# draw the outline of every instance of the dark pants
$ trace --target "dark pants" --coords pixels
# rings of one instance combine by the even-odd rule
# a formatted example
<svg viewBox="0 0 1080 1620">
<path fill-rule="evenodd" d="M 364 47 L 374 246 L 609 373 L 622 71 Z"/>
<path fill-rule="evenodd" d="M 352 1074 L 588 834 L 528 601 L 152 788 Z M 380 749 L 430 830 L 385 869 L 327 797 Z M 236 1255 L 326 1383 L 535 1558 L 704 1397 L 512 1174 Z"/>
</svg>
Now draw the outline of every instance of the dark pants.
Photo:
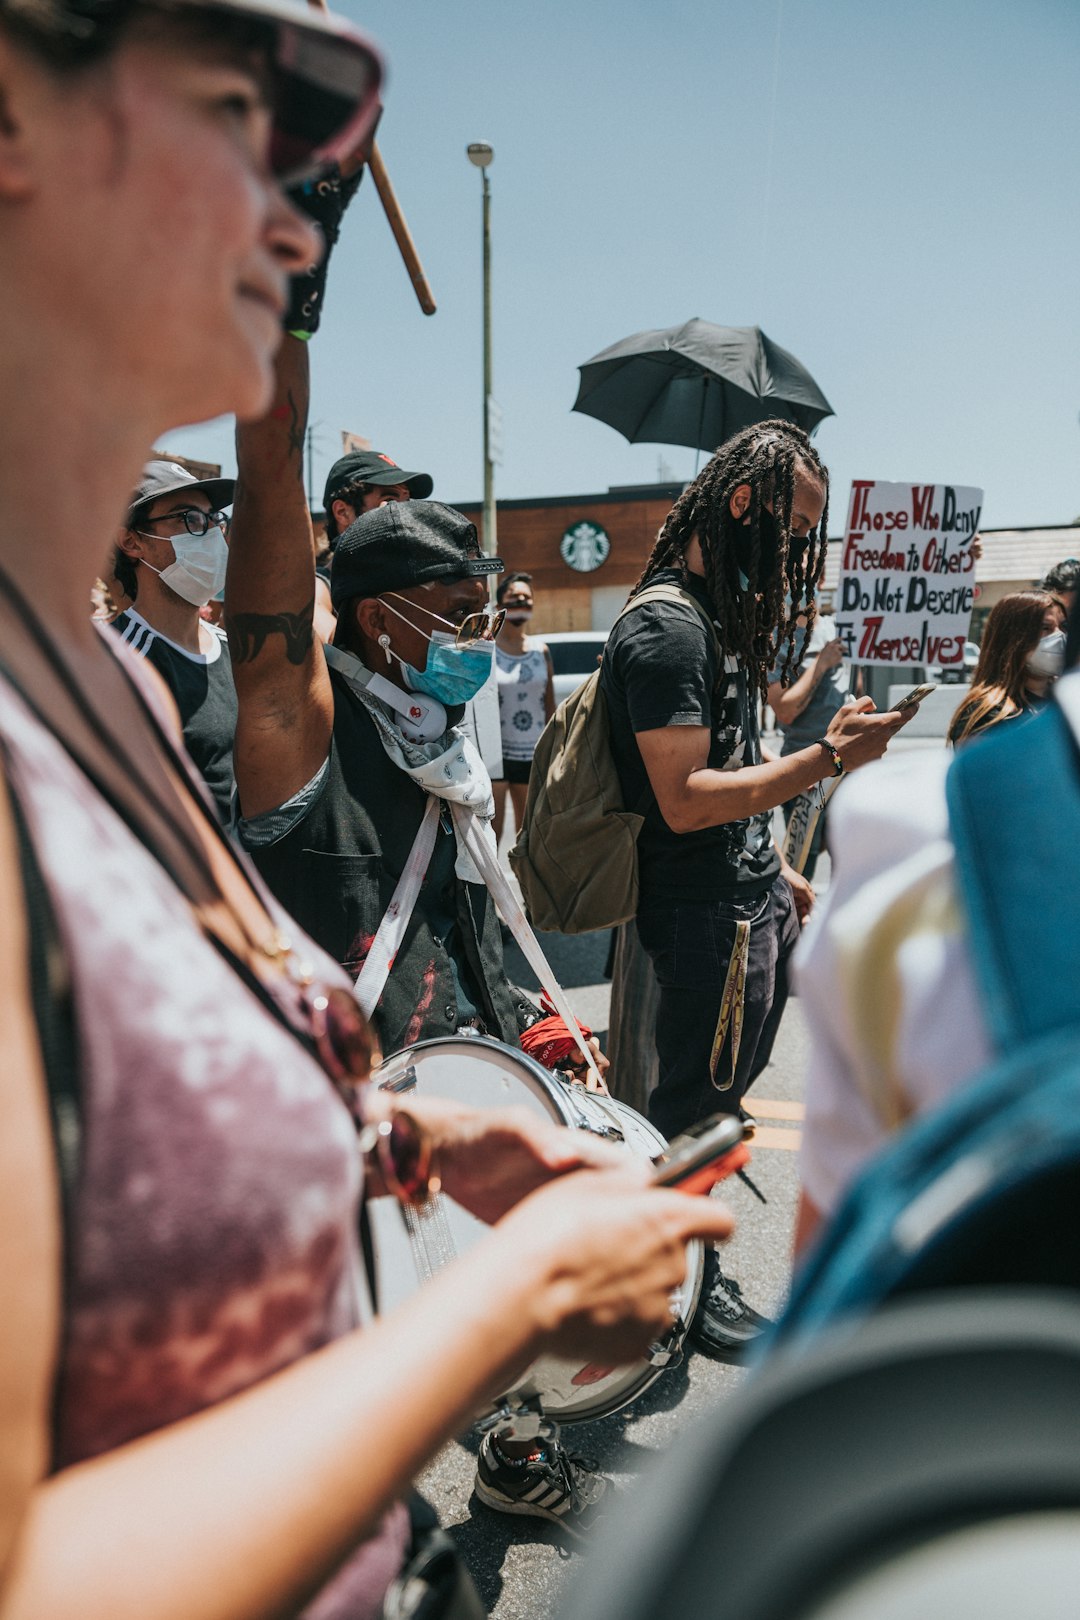
<svg viewBox="0 0 1080 1620">
<path fill-rule="evenodd" d="M 744 1094 L 769 1060 L 788 993 L 788 960 L 800 933 L 791 888 L 781 877 L 767 894 L 751 902 L 718 901 L 706 904 L 646 905 L 637 913 L 639 939 L 652 961 L 661 990 L 656 1026 L 659 1081 L 649 1100 L 649 1119 L 669 1139 L 711 1113 L 737 1113 Z M 713 1065 L 713 1051 L 725 982 L 740 920 L 750 923 L 741 1041 L 734 1077 L 732 1073 L 730 1029 Z"/>
</svg>

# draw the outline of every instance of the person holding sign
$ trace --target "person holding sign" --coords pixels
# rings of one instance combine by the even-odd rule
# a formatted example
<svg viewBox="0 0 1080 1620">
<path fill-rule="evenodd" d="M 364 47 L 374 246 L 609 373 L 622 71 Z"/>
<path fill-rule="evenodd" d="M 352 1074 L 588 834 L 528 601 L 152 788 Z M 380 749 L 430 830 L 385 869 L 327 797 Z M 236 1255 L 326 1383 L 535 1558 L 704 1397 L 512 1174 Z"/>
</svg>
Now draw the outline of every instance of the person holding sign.
<svg viewBox="0 0 1080 1620">
<path fill-rule="evenodd" d="M 787 995 L 787 962 L 813 897 L 809 884 L 784 865 L 772 837 L 772 810 L 816 785 L 881 755 L 906 716 L 874 713 L 870 699 L 841 707 L 819 735 L 781 760 L 762 762 L 757 711 L 773 668 L 786 680 L 794 666 L 799 614 L 812 626 L 815 592 L 825 563 L 828 473 L 804 432 L 789 421 L 773 420 L 747 428 L 723 445 L 672 508 L 625 612 L 608 638 L 601 671 L 613 752 L 626 806 L 640 806 L 638 933 L 661 985 L 656 1034 L 660 1080 L 649 1101 L 650 1119 L 670 1138 L 717 1110 L 738 1114 L 744 1093 L 768 1061 Z M 694 1322 L 694 1338 L 710 1353 L 729 1354 L 756 1336 L 764 1319 L 743 1299 L 739 1286 L 716 1270 Z M 646 585 L 679 586 L 686 600 L 632 602 Z"/>
<path fill-rule="evenodd" d="M 781 751 L 782 759 L 809 745 L 824 732 L 839 709 L 852 699 L 848 671 L 844 664 L 844 645 L 837 635 L 835 623 L 831 617 L 818 617 L 811 629 L 805 614 L 801 615 L 795 641 L 795 678 L 785 685 L 781 679 L 782 671 L 778 665 L 769 674 L 768 702 L 784 735 Z M 824 841 L 826 814 L 824 808 L 817 820 L 806 857 L 801 869 L 807 881 L 812 883 L 817 858 Z M 785 821 L 789 821 L 796 799 L 783 805 Z"/>
</svg>

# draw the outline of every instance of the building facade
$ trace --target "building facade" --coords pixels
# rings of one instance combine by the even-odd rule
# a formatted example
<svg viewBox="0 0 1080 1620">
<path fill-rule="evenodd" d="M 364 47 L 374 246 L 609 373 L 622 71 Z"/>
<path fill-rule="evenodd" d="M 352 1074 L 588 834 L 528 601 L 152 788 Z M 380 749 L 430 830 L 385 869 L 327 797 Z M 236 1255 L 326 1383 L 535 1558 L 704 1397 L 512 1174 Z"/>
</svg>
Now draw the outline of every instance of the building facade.
<svg viewBox="0 0 1080 1620">
<path fill-rule="evenodd" d="M 500 501 L 498 507 L 498 551 L 510 571 L 531 573 L 537 598 L 537 631 L 609 630 L 642 570 L 663 522 L 685 485 L 672 483 L 611 488 L 602 494 Z M 1054 564 L 1080 556 L 1080 524 L 982 531 L 982 555 L 976 566 L 976 602 L 972 620 L 972 637 L 978 641 L 989 608 L 1004 595 L 1034 585 Z M 828 608 L 838 582 L 841 542 L 838 536 L 830 543 L 821 595 L 823 607 Z M 469 516 L 482 533 L 483 515 L 481 503 L 450 503 Z"/>
</svg>

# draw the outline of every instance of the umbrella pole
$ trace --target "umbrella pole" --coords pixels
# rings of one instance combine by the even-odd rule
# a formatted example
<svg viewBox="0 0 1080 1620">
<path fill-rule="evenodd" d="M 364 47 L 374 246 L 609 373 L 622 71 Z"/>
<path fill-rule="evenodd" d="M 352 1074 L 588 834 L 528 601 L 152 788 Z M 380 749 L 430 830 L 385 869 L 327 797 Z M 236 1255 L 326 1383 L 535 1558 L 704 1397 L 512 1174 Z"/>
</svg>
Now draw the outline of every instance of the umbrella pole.
<svg viewBox="0 0 1080 1620">
<path fill-rule="evenodd" d="M 699 423 L 697 433 L 697 450 L 694 475 L 696 479 L 700 468 L 702 449 L 701 440 L 703 436 L 703 428 L 707 391 L 709 380 L 707 374 L 704 379 L 701 397 L 701 405 L 699 411 Z"/>
</svg>

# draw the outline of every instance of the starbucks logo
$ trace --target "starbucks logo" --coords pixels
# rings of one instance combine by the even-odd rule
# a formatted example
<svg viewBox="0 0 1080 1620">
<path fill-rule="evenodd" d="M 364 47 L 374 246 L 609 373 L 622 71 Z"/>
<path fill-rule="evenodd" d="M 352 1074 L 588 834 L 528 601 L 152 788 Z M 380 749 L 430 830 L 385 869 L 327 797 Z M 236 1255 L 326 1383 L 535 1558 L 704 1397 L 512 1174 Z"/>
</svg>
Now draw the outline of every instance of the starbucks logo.
<svg viewBox="0 0 1080 1620">
<path fill-rule="evenodd" d="M 560 553 L 565 563 L 577 572 L 590 572 L 596 570 L 608 557 L 611 547 L 610 539 L 602 527 L 590 521 L 584 520 L 566 530 L 560 543 Z"/>
</svg>

